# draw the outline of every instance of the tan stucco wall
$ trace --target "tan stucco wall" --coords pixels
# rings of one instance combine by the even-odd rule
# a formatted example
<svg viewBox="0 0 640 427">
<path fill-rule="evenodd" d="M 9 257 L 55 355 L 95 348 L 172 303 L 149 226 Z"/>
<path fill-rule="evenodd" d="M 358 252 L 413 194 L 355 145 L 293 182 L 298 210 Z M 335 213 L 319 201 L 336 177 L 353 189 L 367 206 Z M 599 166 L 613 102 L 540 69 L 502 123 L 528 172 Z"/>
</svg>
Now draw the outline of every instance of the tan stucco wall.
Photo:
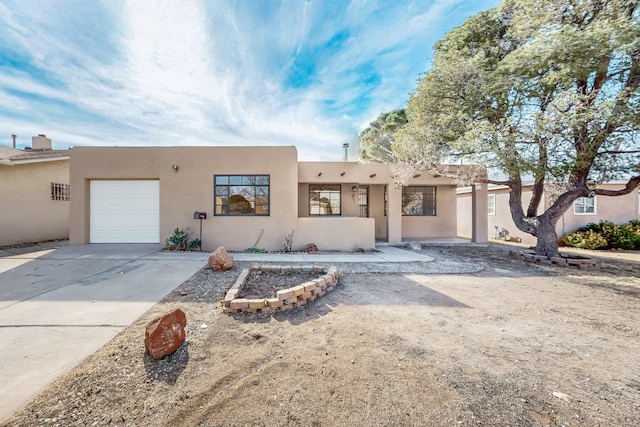
<svg viewBox="0 0 640 427">
<path fill-rule="evenodd" d="M 0 165 L 0 197 L 2 209 L 0 215 L 0 246 L 20 243 L 35 242 L 67 238 L 69 234 L 69 201 L 61 201 L 51 200 L 51 182 L 69 184 L 69 160 L 54 161 L 20 164 L 10 166 Z"/>
<path fill-rule="evenodd" d="M 207 211 L 208 219 L 203 221 L 203 250 L 211 250 L 223 244 L 228 250 L 243 250 L 252 247 L 263 229 L 264 232 L 258 247 L 269 249 L 282 249 L 285 234 L 297 227 L 298 188 L 297 183 L 297 155 L 295 147 L 76 147 L 71 150 L 71 181 L 74 194 L 71 204 L 71 219 L 70 244 L 89 243 L 89 184 L 91 179 L 158 179 L 160 183 L 160 235 L 162 241 L 171 235 L 175 228 L 189 230 L 194 238 L 199 235 L 199 222 L 193 219 L 193 211 Z M 270 174 L 270 216 L 213 216 L 213 178 L 214 174 Z M 173 170 L 172 165 L 179 165 L 178 173 Z"/>
<path fill-rule="evenodd" d="M 301 249 L 306 243 L 315 243 L 320 250 L 328 249 L 343 250 L 370 249 L 375 248 L 374 227 L 374 220 L 370 218 L 348 217 L 307 217 L 298 219 L 298 226 L 293 237 L 293 250 Z"/>
<path fill-rule="evenodd" d="M 427 216 L 423 217 L 411 216 L 402 216 L 402 237 L 404 240 L 409 239 L 430 238 L 437 237 L 456 237 L 457 206 L 456 191 L 456 186 L 438 186 L 436 192 L 436 216 Z"/>
<path fill-rule="evenodd" d="M 427 237 L 455 237 L 457 232 L 457 208 L 455 186 L 453 179 L 433 175 L 426 172 L 410 180 L 409 185 L 437 186 L 437 217 L 403 217 L 401 208 L 402 204 L 402 190 L 396 188 L 390 165 L 384 164 L 360 164 L 353 162 L 300 162 L 298 168 L 301 194 L 308 193 L 308 184 L 342 184 L 343 216 L 359 216 L 357 197 L 353 198 L 352 185 L 369 186 L 370 192 L 370 217 L 375 219 L 375 236 L 396 243 L 409 239 Z M 300 216 L 308 216 L 308 194 L 307 199 L 300 201 L 299 212 Z M 384 196 L 385 186 L 388 192 L 388 217 L 384 215 Z"/>
<path fill-rule="evenodd" d="M 375 220 L 375 238 L 378 240 L 386 240 L 387 236 L 387 219 L 384 210 L 384 205 L 385 185 L 371 185 L 369 188 L 369 216 Z"/>
<path fill-rule="evenodd" d="M 340 162 L 297 162 L 296 147 L 76 147 L 71 150 L 71 183 L 74 193 L 71 203 L 70 222 L 70 244 L 90 243 L 90 180 L 126 180 L 147 179 L 158 180 L 160 184 L 160 242 L 170 236 L 175 228 L 186 229 L 194 238 L 198 236 L 199 221 L 193 219 L 193 211 L 205 211 L 210 217 L 203 222 L 203 250 L 210 250 L 222 245 L 231 250 L 243 250 L 252 246 L 264 230 L 258 247 L 273 250 L 282 249 L 285 235 L 295 230 L 295 238 L 318 242 L 322 240 L 324 249 L 352 249 L 358 247 L 371 248 L 376 237 L 396 243 L 404 239 L 427 237 L 452 237 L 456 235 L 456 203 L 455 186 L 450 179 L 423 173 L 410 181 L 409 185 L 437 185 L 437 217 L 403 218 L 401 208 L 401 189 L 396 189 L 389 165 Z M 250 175 L 267 174 L 271 176 L 270 216 L 213 216 L 213 178 L 215 174 L 234 175 L 243 174 Z M 341 216 L 328 218 L 309 217 L 308 184 L 341 184 Z M 357 193 L 353 187 L 368 186 L 370 190 L 370 218 L 361 222 Z M 388 189 L 388 216 L 384 214 L 384 188 Z M 177 172 L 172 168 L 173 164 L 179 167 Z"/>
<path fill-rule="evenodd" d="M 596 223 L 603 219 L 619 224 L 627 222 L 632 219 L 640 219 L 639 204 L 639 191 L 637 190 L 625 196 L 613 197 L 597 196 L 597 215 L 574 215 L 572 206 L 563 215 L 558 222 L 556 229 L 559 237 L 567 233 L 572 232 L 589 223 Z M 524 245 L 536 245 L 536 238 L 517 229 L 512 219 L 508 203 L 509 193 L 507 189 L 489 190 L 489 194 L 496 194 L 496 215 L 487 215 L 488 221 L 488 237 L 491 241 L 495 236 L 495 226 L 507 229 L 511 236 L 519 237 Z M 471 192 L 458 194 L 458 235 L 462 237 L 471 238 Z M 525 188 L 523 192 L 523 204 L 526 209 L 532 194 L 529 188 Z M 622 185 L 607 184 L 600 187 L 614 190 L 622 188 Z M 545 206 L 547 202 L 545 198 Z"/>
</svg>

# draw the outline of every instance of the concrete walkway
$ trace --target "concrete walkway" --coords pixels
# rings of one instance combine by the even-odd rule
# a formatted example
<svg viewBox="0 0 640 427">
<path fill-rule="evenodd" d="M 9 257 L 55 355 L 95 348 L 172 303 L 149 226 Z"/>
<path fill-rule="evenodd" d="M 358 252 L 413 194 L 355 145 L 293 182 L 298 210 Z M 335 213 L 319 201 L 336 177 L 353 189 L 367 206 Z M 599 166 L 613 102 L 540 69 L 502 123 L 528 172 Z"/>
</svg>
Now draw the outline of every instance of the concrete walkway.
<svg viewBox="0 0 640 427">
<path fill-rule="evenodd" d="M 266 253 L 231 253 L 235 260 L 240 261 L 271 262 L 308 263 L 308 264 L 319 263 L 371 263 L 392 262 L 396 263 L 409 262 L 431 262 L 435 258 L 422 254 L 406 250 L 391 246 L 377 247 L 378 252 L 350 253 L 338 253 L 334 254 L 328 253 L 311 254 L 303 253 L 274 254 Z"/>
<path fill-rule="evenodd" d="M 206 264 L 209 253 L 180 253 L 162 252 L 160 246 L 139 244 L 117 245 L 102 244 L 69 246 L 30 252 L 26 249 L 0 251 L 0 361 L 0 423 L 22 407 L 57 377 L 73 368 L 86 357 L 96 351 L 165 296 Z M 385 245 L 377 252 L 357 254 L 268 254 L 232 253 L 236 261 L 246 261 L 288 263 L 390 263 L 431 262 L 433 258 L 422 254 Z"/>
<path fill-rule="evenodd" d="M 159 252 L 159 245 L 89 245 L 85 246 L 70 246 L 28 254 L 10 255 L 0 258 L 0 360 L 0 423 L 27 403 L 53 380 L 75 366 L 83 359 L 97 350 L 144 313 L 164 296 L 200 269 L 206 261 L 206 257 L 177 257 L 172 254 Z"/>
</svg>

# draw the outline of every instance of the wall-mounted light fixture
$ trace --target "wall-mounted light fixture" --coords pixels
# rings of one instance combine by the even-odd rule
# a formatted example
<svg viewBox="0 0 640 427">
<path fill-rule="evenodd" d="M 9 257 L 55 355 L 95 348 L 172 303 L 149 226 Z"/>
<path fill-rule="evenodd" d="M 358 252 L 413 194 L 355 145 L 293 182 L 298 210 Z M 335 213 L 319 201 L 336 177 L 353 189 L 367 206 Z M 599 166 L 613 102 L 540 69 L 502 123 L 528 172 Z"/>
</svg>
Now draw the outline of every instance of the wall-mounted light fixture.
<svg viewBox="0 0 640 427">
<path fill-rule="evenodd" d="M 343 172 L 339 175 L 342 176 L 343 176 L 347 173 L 345 172 Z"/>
<path fill-rule="evenodd" d="M 322 172 L 319 172 L 317 176 L 319 177 L 322 176 Z"/>
<path fill-rule="evenodd" d="M 352 185 L 352 192 L 354 192 L 354 193 L 358 191 L 358 186 L 354 185 L 353 187 Z"/>
<path fill-rule="evenodd" d="M 172 169 L 175 171 L 173 172 L 178 172 L 179 168 L 179 166 L 175 164 L 172 167 Z"/>
<path fill-rule="evenodd" d="M 372 178 L 376 177 L 376 173 L 374 173 L 370 175 L 370 178 Z"/>
</svg>

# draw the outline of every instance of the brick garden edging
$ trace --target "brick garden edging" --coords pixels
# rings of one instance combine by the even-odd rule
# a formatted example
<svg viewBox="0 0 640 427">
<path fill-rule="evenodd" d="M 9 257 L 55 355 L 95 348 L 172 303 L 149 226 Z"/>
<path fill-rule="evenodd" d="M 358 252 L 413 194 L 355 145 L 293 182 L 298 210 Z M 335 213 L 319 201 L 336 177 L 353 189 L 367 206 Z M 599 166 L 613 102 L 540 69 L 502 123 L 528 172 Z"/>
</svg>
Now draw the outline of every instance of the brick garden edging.
<svg viewBox="0 0 640 427">
<path fill-rule="evenodd" d="M 573 256 L 549 257 L 540 255 L 530 252 L 517 251 L 516 254 L 522 256 L 527 261 L 536 263 L 549 265 L 554 264 L 561 266 L 574 266 L 580 269 L 591 268 L 595 267 L 598 262 L 594 259 L 586 257 Z"/>
<path fill-rule="evenodd" d="M 228 290 L 222 303 L 224 313 L 237 313 L 241 312 L 263 314 L 272 314 L 278 312 L 284 312 L 296 307 L 299 307 L 324 295 L 335 287 L 338 281 L 338 274 L 337 267 L 332 266 L 327 270 L 320 266 L 288 266 L 251 264 L 249 269 L 243 269 L 233 286 Z M 238 298 L 243 287 L 246 282 L 251 270 L 257 270 L 267 273 L 302 272 L 316 272 L 323 275 L 320 277 L 293 287 L 277 291 L 276 297 L 255 299 Z"/>
</svg>

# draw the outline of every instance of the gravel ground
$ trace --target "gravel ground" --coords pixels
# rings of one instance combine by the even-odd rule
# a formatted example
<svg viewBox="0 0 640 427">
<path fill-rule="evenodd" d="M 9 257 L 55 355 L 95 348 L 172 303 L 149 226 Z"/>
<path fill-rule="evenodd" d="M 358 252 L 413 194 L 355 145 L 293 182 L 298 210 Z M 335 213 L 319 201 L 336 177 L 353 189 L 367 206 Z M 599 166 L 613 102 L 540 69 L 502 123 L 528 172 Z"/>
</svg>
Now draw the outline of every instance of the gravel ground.
<svg viewBox="0 0 640 427">
<path fill-rule="evenodd" d="M 485 247 L 433 247 L 420 251 L 436 259 L 426 263 L 337 263 L 341 276 L 336 290 L 308 305 L 269 317 L 222 314 L 219 302 L 246 263 L 238 263 L 231 271 L 215 272 L 206 266 L 95 354 L 45 389 L 34 401 L 3 425 L 20 426 L 48 425 L 189 426 L 354 426 L 424 425 L 447 426 L 585 426 L 640 425 L 640 254 L 637 262 L 603 260 L 592 270 L 533 265 L 512 254 L 511 248 L 492 245 Z M 144 326 L 156 315 L 178 307 L 187 313 L 186 344 L 170 356 L 154 361 L 143 351 Z"/>
</svg>

